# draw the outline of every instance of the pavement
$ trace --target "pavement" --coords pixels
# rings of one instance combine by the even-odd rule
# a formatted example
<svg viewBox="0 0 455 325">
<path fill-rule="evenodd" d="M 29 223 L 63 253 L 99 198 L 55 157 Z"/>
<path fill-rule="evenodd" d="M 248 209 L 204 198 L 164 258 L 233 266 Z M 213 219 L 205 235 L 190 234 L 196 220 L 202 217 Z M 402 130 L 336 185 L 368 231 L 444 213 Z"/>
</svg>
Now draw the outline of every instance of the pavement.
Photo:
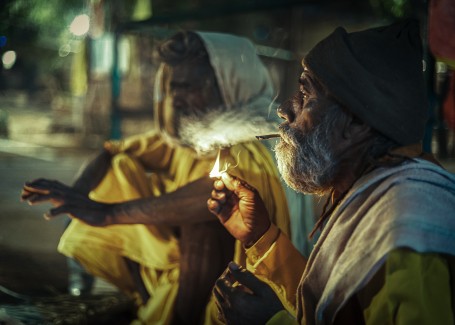
<svg viewBox="0 0 455 325">
<path fill-rule="evenodd" d="M 96 279 L 92 293 L 85 296 L 72 296 L 68 294 L 68 271 L 66 258 L 57 252 L 56 248 L 68 218 L 63 216 L 47 222 L 42 216 L 51 206 L 47 204 L 32 206 L 20 201 L 20 194 L 24 182 L 39 178 L 55 179 L 71 185 L 73 177 L 85 161 L 95 154 L 96 149 L 81 145 L 81 136 L 75 133 L 53 133 L 51 128 L 52 120 L 52 111 L 44 107 L 31 108 L 27 105 L 19 105 L 15 102 L 7 101 L 0 97 L 0 111 L 7 105 L 9 117 L 8 124 L 8 137 L 0 137 L 0 320 L 0 324 L 12 325 L 21 324 L 113 324 L 121 325 L 130 323 L 134 316 L 134 308 L 130 299 L 117 291 L 114 287 L 100 279 Z"/>
<path fill-rule="evenodd" d="M 28 105 L 13 105 L 8 101 L 9 124 L 9 133 L 7 138 L 0 138 L 0 324 L 128 324 L 132 319 L 133 308 L 129 300 L 104 281 L 96 279 L 94 289 L 91 295 L 83 297 L 73 297 L 67 294 L 68 272 L 65 258 L 55 250 L 67 220 L 65 216 L 47 222 L 41 215 L 51 207 L 46 204 L 31 207 L 19 200 L 20 194 L 24 182 L 40 177 L 54 179 L 70 184 L 76 172 L 86 160 L 96 153 L 95 146 L 82 145 L 80 135 L 73 133 L 55 133 L 51 131 L 52 113 L 48 108 L 32 108 Z M 455 158 L 450 158 L 442 161 L 443 166 L 455 174 Z M 0 101 L 0 111 L 5 103 Z"/>
</svg>

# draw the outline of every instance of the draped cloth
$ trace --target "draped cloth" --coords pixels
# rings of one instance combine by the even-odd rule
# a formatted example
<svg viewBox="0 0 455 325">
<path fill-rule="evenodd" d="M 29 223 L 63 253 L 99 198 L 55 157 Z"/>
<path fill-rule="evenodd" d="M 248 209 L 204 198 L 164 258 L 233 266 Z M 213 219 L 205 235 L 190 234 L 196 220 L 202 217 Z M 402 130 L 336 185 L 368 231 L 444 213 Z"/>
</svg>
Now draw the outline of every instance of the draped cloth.
<svg viewBox="0 0 455 325">
<path fill-rule="evenodd" d="M 396 248 L 405 247 L 421 253 L 430 252 L 455 255 L 455 176 L 432 163 L 418 158 L 396 167 L 380 168 L 375 170 L 358 180 L 334 212 L 325 227 L 308 261 L 298 292 L 298 318 L 308 324 L 331 324 L 336 314 L 352 296 L 368 282 L 385 261 L 387 254 Z"/>
<path fill-rule="evenodd" d="M 165 225 L 114 225 L 102 228 L 92 227 L 74 220 L 66 230 L 59 243 L 59 251 L 80 261 L 88 271 L 111 282 L 126 292 L 136 294 L 133 282 L 123 262 L 125 257 L 141 264 L 141 276 L 151 297 L 138 311 L 139 320 L 147 324 L 170 324 L 178 290 L 181 255 L 179 240 L 172 227 Z M 92 199 L 103 202 L 118 202 L 146 197 L 155 197 L 172 192 L 202 177 L 207 177 L 215 161 L 217 149 L 202 155 L 190 148 L 176 145 L 168 140 L 175 135 L 174 114 L 166 103 L 169 99 L 164 94 L 161 68 L 155 80 L 155 113 L 156 129 L 149 133 L 130 137 L 117 142 L 111 141 L 110 149 L 113 156 L 111 167 L 99 186 L 89 194 Z M 254 110 L 254 115 L 267 116 L 267 104 L 271 102 L 272 88 L 271 81 L 264 67 L 255 53 L 252 44 L 246 39 L 229 35 L 210 33 L 200 33 L 209 54 L 225 104 L 225 108 L 240 118 Z M 230 173 L 244 179 L 258 190 L 266 205 L 273 222 L 279 226 L 283 232 L 289 234 L 289 215 L 286 199 L 274 161 L 267 149 L 259 142 L 240 141 L 223 149 L 221 164 L 228 163 L 236 168 L 229 169 Z M 240 243 L 236 241 L 233 260 L 245 266 L 245 255 Z M 205 323 L 209 324 L 218 322 L 212 300 L 207 307 Z"/>
</svg>

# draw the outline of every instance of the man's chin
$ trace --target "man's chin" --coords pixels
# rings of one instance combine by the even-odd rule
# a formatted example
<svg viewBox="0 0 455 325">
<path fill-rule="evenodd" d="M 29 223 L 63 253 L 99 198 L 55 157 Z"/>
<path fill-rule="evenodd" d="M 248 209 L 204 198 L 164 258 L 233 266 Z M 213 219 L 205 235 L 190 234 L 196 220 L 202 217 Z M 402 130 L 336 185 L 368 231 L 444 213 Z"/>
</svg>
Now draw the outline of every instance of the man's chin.
<svg viewBox="0 0 455 325">
<path fill-rule="evenodd" d="M 326 192 L 325 190 L 315 186 L 313 186 L 305 182 L 298 178 L 297 179 L 297 175 L 293 175 L 289 173 L 282 173 L 282 176 L 285 183 L 292 189 L 297 192 L 308 195 L 322 195 Z"/>
<path fill-rule="evenodd" d="M 320 178 L 309 173 L 305 175 L 305 171 L 297 172 L 297 170 L 302 170 L 297 167 L 297 162 L 292 158 L 294 148 L 289 144 L 285 142 L 280 142 L 275 147 L 275 153 L 279 171 L 283 179 L 288 186 L 295 191 L 300 193 L 307 194 L 322 195 L 327 191 L 312 180 Z"/>
</svg>

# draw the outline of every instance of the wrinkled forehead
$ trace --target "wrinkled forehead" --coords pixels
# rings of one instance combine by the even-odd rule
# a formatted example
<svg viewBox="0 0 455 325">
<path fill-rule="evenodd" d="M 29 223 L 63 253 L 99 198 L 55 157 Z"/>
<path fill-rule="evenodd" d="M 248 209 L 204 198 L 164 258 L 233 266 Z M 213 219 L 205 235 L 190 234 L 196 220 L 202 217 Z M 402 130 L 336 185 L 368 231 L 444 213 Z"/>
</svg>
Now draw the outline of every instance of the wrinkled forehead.
<svg viewBox="0 0 455 325">
<path fill-rule="evenodd" d="M 322 87 L 313 74 L 304 63 L 303 59 L 302 61 L 302 70 L 299 77 L 299 83 L 306 88 L 313 88 L 320 91 L 323 89 Z"/>
<path fill-rule="evenodd" d="M 309 69 L 306 63 L 305 62 L 305 58 L 302 58 L 301 62 L 301 66 L 302 66 L 304 72 L 307 71 L 309 71 Z"/>
<path fill-rule="evenodd" d="M 303 69 L 300 75 L 299 82 L 305 81 L 306 83 L 311 84 L 312 87 L 325 95 L 331 98 L 331 94 L 327 87 L 325 87 L 323 83 L 321 83 L 318 77 L 305 63 L 305 58 L 303 58 L 301 62 L 302 67 Z"/>
</svg>

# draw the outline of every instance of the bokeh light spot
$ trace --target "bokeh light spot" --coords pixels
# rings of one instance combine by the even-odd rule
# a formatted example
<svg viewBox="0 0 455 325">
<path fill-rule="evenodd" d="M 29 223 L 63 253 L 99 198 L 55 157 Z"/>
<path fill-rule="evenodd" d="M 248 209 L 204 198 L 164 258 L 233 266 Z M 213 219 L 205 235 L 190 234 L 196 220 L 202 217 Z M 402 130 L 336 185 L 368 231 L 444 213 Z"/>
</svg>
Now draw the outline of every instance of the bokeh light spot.
<svg viewBox="0 0 455 325">
<path fill-rule="evenodd" d="M 12 68 L 16 61 L 17 56 L 15 51 L 7 51 L 3 54 L 2 58 L 2 62 L 5 69 L 9 69 Z"/>
<path fill-rule="evenodd" d="M 88 15 L 87 14 L 83 14 L 75 17 L 71 24 L 69 28 L 71 32 L 72 33 L 77 36 L 82 36 L 86 34 L 89 30 L 90 24 L 90 20 Z"/>
</svg>

